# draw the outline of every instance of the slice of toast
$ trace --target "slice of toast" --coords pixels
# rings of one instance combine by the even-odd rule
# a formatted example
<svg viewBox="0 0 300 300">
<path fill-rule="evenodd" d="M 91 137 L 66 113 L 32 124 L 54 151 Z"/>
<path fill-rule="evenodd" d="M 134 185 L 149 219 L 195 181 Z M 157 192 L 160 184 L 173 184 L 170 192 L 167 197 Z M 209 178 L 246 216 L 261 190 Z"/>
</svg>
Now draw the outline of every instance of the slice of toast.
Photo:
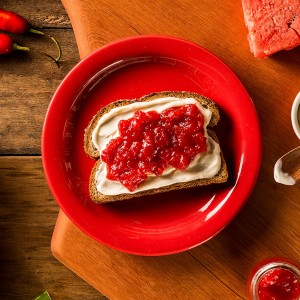
<svg viewBox="0 0 300 300">
<path fill-rule="evenodd" d="M 85 131 L 84 140 L 84 147 L 85 153 L 89 156 L 94 159 L 98 159 L 100 155 L 99 151 L 95 148 L 92 142 L 92 133 L 101 117 L 115 107 L 124 106 L 134 102 L 138 102 L 151 101 L 160 98 L 166 97 L 187 98 L 193 98 L 197 100 L 203 107 L 209 109 L 212 113 L 212 117 L 208 126 L 211 127 L 215 126 L 219 121 L 220 117 L 218 108 L 214 102 L 208 98 L 198 94 L 189 92 L 161 92 L 159 93 L 153 93 L 142 97 L 138 99 L 128 100 L 119 100 L 109 104 L 101 109 L 93 118 L 89 124 Z"/>
<path fill-rule="evenodd" d="M 97 203 L 104 203 L 124 200 L 145 195 L 149 195 L 176 190 L 208 185 L 226 182 L 228 177 L 228 173 L 226 163 L 223 155 L 221 151 L 221 166 L 219 172 L 213 177 L 194 180 L 187 182 L 176 183 L 158 188 L 150 189 L 134 193 L 124 193 L 116 195 L 105 195 L 97 190 L 96 173 L 103 162 L 101 160 L 99 151 L 94 146 L 92 140 L 92 133 L 98 122 L 101 117 L 112 109 L 119 106 L 127 105 L 133 102 L 140 101 L 151 101 L 156 99 L 165 97 L 188 98 L 193 98 L 200 102 L 203 107 L 208 109 L 212 112 L 212 116 L 209 125 L 211 127 L 216 125 L 219 121 L 220 117 L 218 109 L 215 103 L 211 100 L 201 95 L 187 92 L 163 92 L 161 93 L 154 93 L 143 97 L 139 99 L 129 100 L 120 100 L 112 103 L 102 108 L 93 118 L 85 131 L 84 142 L 84 149 L 87 155 L 97 160 L 92 170 L 89 185 L 90 198 Z M 215 142 L 219 143 L 216 135 L 214 131 L 208 129 L 208 134 Z"/>
</svg>

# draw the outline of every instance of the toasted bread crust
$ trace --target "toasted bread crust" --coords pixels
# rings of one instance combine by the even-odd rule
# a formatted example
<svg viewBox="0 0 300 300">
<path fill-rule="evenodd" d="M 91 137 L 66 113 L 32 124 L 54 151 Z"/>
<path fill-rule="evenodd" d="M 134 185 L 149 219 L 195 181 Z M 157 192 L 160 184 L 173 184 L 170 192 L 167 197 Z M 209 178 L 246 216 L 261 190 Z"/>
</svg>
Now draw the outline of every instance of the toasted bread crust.
<svg viewBox="0 0 300 300">
<path fill-rule="evenodd" d="M 94 129 L 97 124 L 100 117 L 107 113 L 112 109 L 116 107 L 126 105 L 131 103 L 134 101 L 150 101 L 158 98 L 165 97 L 193 98 L 199 101 L 202 106 L 211 110 L 212 112 L 212 118 L 208 126 L 214 126 L 219 122 L 220 117 L 218 109 L 214 102 L 204 96 L 193 93 L 183 92 L 164 92 L 162 93 L 154 93 L 143 97 L 139 99 L 129 100 L 120 100 L 112 103 L 102 108 L 94 117 L 85 131 L 84 142 L 84 149 L 87 155 L 94 159 L 97 159 L 90 176 L 89 189 L 90 195 L 92 200 L 97 203 L 103 203 L 119 201 L 127 199 L 171 191 L 174 190 L 184 189 L 226 182 L 228 178 L 228 173 L 226 164 L 222 151 L 221 154 L 221 167 L 217 175 L 212 178 L 199 179 L 188 182 L 173 184 L 155 189 L 151 189 L 135 193 L 112 195 L 104 195 L 97 190 L 96 173 L 102 161 L 101 161 L 99 152 L 93 145 L 91 136 Z M 208 130 L 208 135 L 218 143 L 218 139 L 214 131 Z"/>
<path fill-rule="evenodd" d="M 124 106 L 134 102 L 140 102 L 151 101 L 160 98 L 166 97 L 189 98 L 193 98 L 197 100 L 205 108 L 210 109 L 212 113 L 212 117 L 208 125 L 211 127 L 215 126 L 219 121 L 220 118 L 219 111 L 216 105 L 213 101 L 206 97 L 195 93 L 187 92 L 162 92 L 158 93 L 153 93 L 142 97 L 138 99 L 128 100 L 129 99 L 123 100 L 119 100 L 109 104 L 102 108 L 93 118 L 89 124 L 85 131 L 84 138 L 84 147 L 85 153 L 89 156 L 94 159 L 98 159 L 100 155 L 99 151 L 95 148 L 92 142 L 91 136 L 93 131 L 97 125 L 98 122 L 101 117 L 112 109 L 120 106 Z"/>
</svg>

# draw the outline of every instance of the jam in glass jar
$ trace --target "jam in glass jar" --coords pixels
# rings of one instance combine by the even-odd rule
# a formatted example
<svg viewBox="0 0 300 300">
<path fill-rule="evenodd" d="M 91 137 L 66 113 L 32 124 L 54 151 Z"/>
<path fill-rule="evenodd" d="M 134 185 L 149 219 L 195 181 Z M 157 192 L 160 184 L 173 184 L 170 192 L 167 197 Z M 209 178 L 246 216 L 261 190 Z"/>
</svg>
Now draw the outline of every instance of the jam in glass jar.
<svg viewBox="0 0 300 300">
<path fill-rule="evenodd" d="M 250 276 L 248 284 L 248 289 L 249 295 L 251 300 L 300 300 L 300 268 L 294 262 L 284 259 L 268 259 L 270 260 L 264 261 L 254 268 Z"/>
</svg>

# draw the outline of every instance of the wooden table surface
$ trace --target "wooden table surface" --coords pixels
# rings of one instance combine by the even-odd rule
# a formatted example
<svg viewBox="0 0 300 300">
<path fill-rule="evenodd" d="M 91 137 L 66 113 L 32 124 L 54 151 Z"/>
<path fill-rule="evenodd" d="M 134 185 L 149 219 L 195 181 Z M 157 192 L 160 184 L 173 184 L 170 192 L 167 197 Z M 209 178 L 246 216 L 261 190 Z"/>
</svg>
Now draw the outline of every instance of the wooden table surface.
<svg viewBox="0 0 300 300">
<path fill-rule="evenodd" d="M 60 0 L 44 1 L 1 0 L 0 8 L 19 12 L 34 25 L 57 38 L 62 46 L 63 55 L 59 69 L 50 61 L 36 54 L 18 53 L 0 57 L 1 66 L 0 105 L 0 227 L 1 236 L 0 257 L 1 266 L 0 281 L 0 299 L 32 299 L 46 289 L 54 299 L 102 299 L 101 292 L 112 299 L 176 299 L 176 288 L 186 291 L 184 299 L 247 299 L 246 284 L 249 273 L 256 263 L 271 256 L 283 256 L 300 262 L 300 187 L 278 185 L 273 178 L 273 166 L 277 159 L 286 152 L 299 145 L 299 141 L 293 132 L 290 121 L 290 110 L 293 99 L 298 92 L 300 84 L 300 47 L 288 52 L 281 52 L 268 59 L 258 60 L 250 53 L 240 0 L 225 1 L 209 0 L 172 1 L 166 0 L 150 1 L 64 0 L 70 19 Z M 107 248 L 102 261 L 114 260 L 119 261 L 123 272 L 111 262 L 111 273 L 101 280 L 102 287 L 92 282 L 96 290 L 53 257 L 50 247 L 51 240 L 59 209 L 46 183 L 41 162 L 41 134 L 46 111 L 53 93 L 65 75 L 80 59 L 101 46 L 120 38 L 143 34 L 162 34 L 180 37 L 201 45 L 215 54 L 231 67 L 243 83 L 253 100 L 260 118 L 263 141 L 263 154 L 262 165 L 256 186 L 246 205 L 232 222 L 218 235 L 206 243 L 187 252 L 166 257 L 148 258 L 129 256 Z M 55 47 L 45 38 L 27 34 L 23 36 L 13 36 L 19 44 L 28 45 L 55 54 Z M 169 285 L 177 274 L 180 279 L 174 287 Z M 130 264 L 141 267 L 130 272 Z M 198 295 L 193 294 L 193 285 L 197 287 Z"/>
</svg>

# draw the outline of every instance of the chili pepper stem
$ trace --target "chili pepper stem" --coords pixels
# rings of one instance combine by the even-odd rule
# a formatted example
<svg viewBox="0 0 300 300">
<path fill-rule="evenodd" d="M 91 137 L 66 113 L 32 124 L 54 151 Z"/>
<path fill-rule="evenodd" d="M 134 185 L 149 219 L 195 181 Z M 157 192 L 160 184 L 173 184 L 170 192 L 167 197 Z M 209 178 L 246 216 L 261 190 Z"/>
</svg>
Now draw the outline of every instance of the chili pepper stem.
<svg viewBox="0 0 300 300">
<path fill-rule="evenodd" d="M 14 42 L 13 49 L 16 50 L 25 51 L 30 52 L 28 51 L 33 52 L 35 52 L 39 54 L 43 55 L 49 58 L 55 62 L 58 68 L 60 67 L 59 63 L 55 58 L 48 54 L 35 49 L 32 49 L 28 47 L 21 46 L 15 43 Z"/>
<path fill-rule="evenodd" d="M 55 61 L 58 62 L 60 60 L 61 56 L 61 47 L 57 40 L 53 37 L 50 35 L 46 34 L 43 32 L 33 28 L 29 28 L 29 32 L 37 34 L 46 36 L 50 38 L 55 44 L 57 48 L 58 52 L 58 55 L 56 59 L 55 57 Z"/>
<path fill-rule="evenodd" d="M 31 49 L 28 47 L 21 46 L 15 43 L 14 42 L 13 48 L 14 50 L 27 51 L 29 52 Z"/>
</svg>

